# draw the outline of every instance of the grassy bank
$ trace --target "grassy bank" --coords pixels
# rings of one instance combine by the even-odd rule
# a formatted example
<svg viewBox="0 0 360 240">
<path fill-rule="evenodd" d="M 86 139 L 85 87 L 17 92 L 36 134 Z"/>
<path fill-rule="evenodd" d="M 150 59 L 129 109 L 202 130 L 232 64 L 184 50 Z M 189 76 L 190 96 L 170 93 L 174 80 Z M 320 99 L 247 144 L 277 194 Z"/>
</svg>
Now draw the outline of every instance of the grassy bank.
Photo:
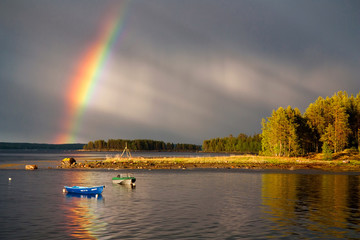
<svg viewBox="0 0 360 240">
<path fill-rule="evenodd" d="M 254 169 L 287 169 L 291 170 L 302 169 L 318 169 L 332 171 L 360 171 L 360 157 L 358 153 L 356 154 L 352 154 L 334 155 L 333 160 L 322 160 L 321 154 L 298 158 L 273 157 L 269 157 L 249 155 L 222 157 L 215 157 L 165 158 L 133 158 L 129 159 L 125 158 L 112 158 L 103 160 L 91 161 L 86 161 L 78 163 L 71 168 L 101 168 L 124 169 L 181 169 L 204 168 L 231 168 Z"/>
</svg>

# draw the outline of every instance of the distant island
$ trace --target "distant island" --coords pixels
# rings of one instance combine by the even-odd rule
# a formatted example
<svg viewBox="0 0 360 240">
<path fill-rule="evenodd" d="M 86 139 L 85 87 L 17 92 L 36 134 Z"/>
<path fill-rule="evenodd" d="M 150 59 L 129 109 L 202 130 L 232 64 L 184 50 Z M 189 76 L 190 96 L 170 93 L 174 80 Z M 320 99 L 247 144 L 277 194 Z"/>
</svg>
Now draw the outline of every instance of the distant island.
<svg viewBox="0 0 360 240">
<path fill-rule="evenodd" d="M 236 138 L 232 134 L 228 137 L 219 138 L 215 138 L 203 141 L 202 150 L 205 152 L 220 152 L 233 153 L 258 154 L 261 150 L 261 134 L 254 134 L 253 136 L 249 136 L 241 132 Z"/>
<path fill-rule="evenodd" d="M 18 150 L 23 149 L 45 149 L 70 150 L 76 150 L 83 149 L 83 147 L 85 144 L 78 143 L 72 144 L 54 144 L 34 143 L 23 143 L 5 142 L 0 142 L 0 149 L 9 149 L 7 150 L 14 149 Z"/>
<path fill-rule="evenodd" d="M 261 150 L 261 134 L 256 134 L 251 136 L 241 133 L 236 137 L 231 136 L 222 138 L 215 138 L 203 141 L 203 145 L 190 144 L 184 143 L 165 143 L 164 141 L 160 141 L 147 139 L 134 139 L 136 140 L 119 139 L 99 140 L 91 141 L 83 146 L 83 150 L 88 151 L 122 151 L 126 147 L 132 151 L 179 151 L 184 152 L 188 151 L 219 152 L 237 153 L 258 154 Z"/>
<path fill-rule="evenodd" d="M 99 140 L 91 141 L 83 146 L 83 150 L 92 151 L 122 151 L 126 147 L 132 151 L 201 151 L 203 146 L 199 145 L 182 143 L 166 143 L 162 141 L 153 140 L 147 139 L 137 139 L 133 140 L 121 139 L 110 139 L 107 141 L 103 140 Z"/>
</svg>

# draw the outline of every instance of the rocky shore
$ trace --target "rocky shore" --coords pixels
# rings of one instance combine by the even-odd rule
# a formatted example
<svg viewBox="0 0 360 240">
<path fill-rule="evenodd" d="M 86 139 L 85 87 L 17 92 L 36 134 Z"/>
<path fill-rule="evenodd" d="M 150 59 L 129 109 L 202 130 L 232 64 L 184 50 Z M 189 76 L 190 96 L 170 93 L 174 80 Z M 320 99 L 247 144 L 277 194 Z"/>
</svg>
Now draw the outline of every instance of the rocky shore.
<svg viewBox="0 0 360 240">
<path fill-rule="evenodd" d="M 320 160 L 313 156 L 310 158 L 282 158 L 255 156 L 252 156 L 212 157 L 180 158 L 125 158 L 121 159 L 117 158 L 103 160 L 78 162 L 74 159 L 68 158 L 63 160 L 61 165 L 57 168 L 74 169 L 94 169 L 98 168 L 115 169 L 182 169 L 205 168 L 228 168 L 251 169 L 286 169 L 290 170 L 303 169 L 315 169 L 331 171 L 360 171 L 360 160 L 357 156 L 353 157 L 348 157 L 332 160 Z"/>
</svg>

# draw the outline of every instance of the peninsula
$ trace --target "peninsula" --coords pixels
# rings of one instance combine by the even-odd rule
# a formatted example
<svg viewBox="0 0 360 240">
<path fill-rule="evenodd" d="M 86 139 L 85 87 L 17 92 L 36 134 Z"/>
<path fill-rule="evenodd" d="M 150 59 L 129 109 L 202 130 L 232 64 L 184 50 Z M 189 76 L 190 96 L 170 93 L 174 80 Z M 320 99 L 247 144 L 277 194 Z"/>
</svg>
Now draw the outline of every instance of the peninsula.
<svg viewBox="0 0 360 240">
<path fill-rule="evenodd" d="M 171 157 L 167 158 L 142 158 L 120 158 L 100 159 L 91 161 L 73 162 L 67 165 L 63 164 L 58 168 L 85 169 L 156 169 L 183 169 L 206 168 L 227 168 L 250 169 L 285 169 L 289 170 L 306 169 L 316 169 L 330 171 L 360 171 L 360 154 L 356 151 L 345 151 L 340 153 L 334 154 L 332 160 L 323 160 L 322 154 L 316 154 L 305 157 L 294 157 L 290 158 L 286 157 L 272 157 L 252 155 L 237 155 L 217 157 L 191 157 L 175 158 Z"/>
</svg>

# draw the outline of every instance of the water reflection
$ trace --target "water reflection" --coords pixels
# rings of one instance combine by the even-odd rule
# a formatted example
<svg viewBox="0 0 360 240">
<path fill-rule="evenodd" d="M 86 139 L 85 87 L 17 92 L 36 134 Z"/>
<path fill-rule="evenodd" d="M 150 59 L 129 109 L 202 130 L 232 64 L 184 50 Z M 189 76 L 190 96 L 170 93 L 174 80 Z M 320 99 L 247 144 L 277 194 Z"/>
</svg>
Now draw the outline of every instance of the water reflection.
<svg viewBox="0 0 360 240">
<path fill-rule="evenodd" d="M 100 201 L 104 200 L 103 199 L 103 198 L 102 194 L 82 194 L 70 193 L 66 193 L 66 197 L 69 198 L 83 198 L 92 199 L 96 199 Z"/>
<path fill-rule="evenodd" d="M 360 201 L 359 176 L 351 175 L 337 175 L 327 174 L 323 175 L 297 174 L 263 174 L 262 179 L 262 201 L 264 206 L 264 212 L 266 212 L 268 217 L 274 224 L 274 230 L 289 233 L 296 227 L 296 232 L 301 232 L 301 227 L 308 233 L 315 235 L 323 235 L 343 238 L 356 236 L 360 231 Z M 348 232 L 343 230 L 348 228 Z"/>
<path fill-rule="evenodd" d="M 105 200 L 101 193 L 96 195 L 90 194 L 82 194 L 66 193 L 64 195 L 66 200 L 64 210 L 66 213 L 66 219 L 67 217 L 66 226 L 68 232 L 69 230 L 69 235 L 74 238 L 81 239 L 98 239 L 103 233 L 107 227 L 107 223 L 101 220 L 101 210 L 104 206 Z M 66 175 L 67 182 L 71 182 L 70 186 L 71 185 L 94 185 L 94 178 L 96 181 L 96 177 L 93 172 L 69 171 Z"/>
<path fill-rule="evenodd" d="M 124 190 L 129 191 L 135 191 L 136 187 L 136 185 L 128 184 L 120 184 L 112 183 L 113 188 L 116 189 Z"/>
</svg>

